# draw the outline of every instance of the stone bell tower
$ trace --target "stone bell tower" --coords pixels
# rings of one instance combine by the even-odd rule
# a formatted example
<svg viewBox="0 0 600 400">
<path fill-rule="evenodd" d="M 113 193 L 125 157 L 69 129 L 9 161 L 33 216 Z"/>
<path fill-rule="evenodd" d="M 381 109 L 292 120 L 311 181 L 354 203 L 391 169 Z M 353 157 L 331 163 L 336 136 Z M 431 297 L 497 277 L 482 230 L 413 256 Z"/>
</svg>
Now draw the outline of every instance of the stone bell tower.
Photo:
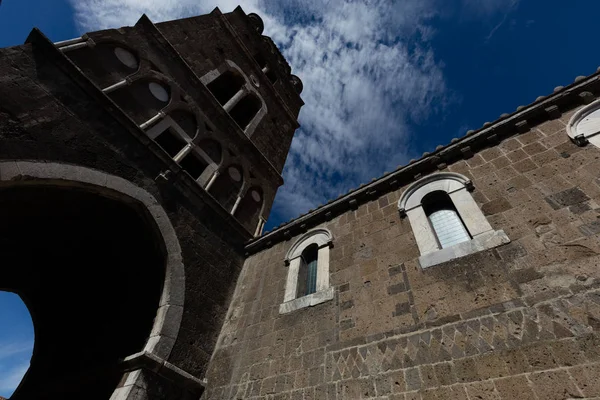
<svg viewBox="0 0 600 400">
<path fill-rule="evenodd" d="M 93 82 L 120 107 L 154 140 L 187 172 L 253 235 L 259 234 L 268 216 L 276 190 L 283 183 L 281 173 L 297 123 L 297 116 L 303 103 L 299 96 L 303 86 L 300 79 L 291 73 L 291 68 L 270 38 L 262 35 L 264 24 L 257 14 L 246 15 L 239 7 L 231 13 L 223 14 L 217 9 L 207 15 L 161 23 L 153 25 L 145 15 L 135 27 L 89 33 L 80 39 L 58 43 L 58 48 Z"/>
<path fill-rule="evenodd" d="M 53 43 L 35 28 L 24 45 L 0 50 L 0 191 L 1 213 L 0 246 L 6 261 L 0 272 L 0 289 L 19 293 L 30 310 L 37 334 L 31 368 L 12 398 L 67 399 L 160 399 L 197 398 L 204 388 L 203 379 L 245 257 L 244 244 L 262 232 L 278 187 L 284 183 L 281 175 L 302 105 L 302 85 L 271 39 L 263 34 L 263 22 L 257 14 L 246 15 L 240 7 L 225 15 L 217 9 L 206 15 L 155 24 L 144 15 L 134 26 L 88 33 L 79 38 Z"/>
</svg>

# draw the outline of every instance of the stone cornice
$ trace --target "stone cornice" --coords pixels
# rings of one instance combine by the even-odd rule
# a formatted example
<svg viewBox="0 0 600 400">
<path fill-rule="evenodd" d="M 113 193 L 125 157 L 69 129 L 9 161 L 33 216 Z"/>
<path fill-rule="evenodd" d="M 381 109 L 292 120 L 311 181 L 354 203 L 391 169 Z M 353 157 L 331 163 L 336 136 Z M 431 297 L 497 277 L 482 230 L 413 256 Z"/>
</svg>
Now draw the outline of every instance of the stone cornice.
<svg viewBox="0 0 600 400">
<path fill-rule="evenodd" d="M 578 105 L 590 103 L 595 97 L 594 92 L 600 92 L 600 71 L 586 77 L 577 77 L 571 85 L 564 87 L 557 87 L 551 95 L 538 97 L 534 102 L 526 106 L 520 106 L 511 114 L 502 114 L 495 122 L 487 122 L 478 130 L 469 131 L 461 138 L 452 139 L 449 145 L 439 146 L 431 153 L 425 152 L 420 159 L 414 160 L 390 173 L 384 175 L 325 204 L 278 227 L 247 243 L 246 248 L 247 254 L 252 254 L 279 242 L 286 240 L 351 209 L 355 209 L 361 204 L 367 202 L 419 179 L 423 175 L 439 170 L 444 170 L 449 164 L 472 157 L 475 153 L 497 144 L 501 140 L 529 131 L 530 127 L 537 125 L 545 121 L 557 118 L 562 113 Z"/>
</svg>

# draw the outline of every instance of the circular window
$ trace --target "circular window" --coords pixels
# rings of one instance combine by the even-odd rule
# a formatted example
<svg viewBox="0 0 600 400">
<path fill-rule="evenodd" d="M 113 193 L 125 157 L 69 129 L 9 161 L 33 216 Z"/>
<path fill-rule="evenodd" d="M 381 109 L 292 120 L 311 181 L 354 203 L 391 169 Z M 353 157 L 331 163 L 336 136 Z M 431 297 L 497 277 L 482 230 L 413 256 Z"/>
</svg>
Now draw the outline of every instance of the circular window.
<svg viewBox="0 0 600 400">
<path fill-rule="evenodd" d="M 250 79 L 253 84 L 257 87 L 261 86 L 260 85 L 259 82 L 255 76 L 254 75 L 250 75 Z"/>
<path fill-rule="evenodd" d="M 234 182 L 239 182 L 241 179 L 241 174 L 239 170 L 237 168 L 233 167 L 229 167 L 228 169 L 228 173 L 232 180 L 236 181 Z"/>
<path fill-rule="evenodd" d="M 114 53 L 118 60 L 123 64 L 128 67 L 133 69 L 137 69 L 138 67 L 138 63 L 137 59 L 134 54 L 133 54 L 129 51 L 120 47 L 117 47 L 114 49 Z"/>
<path fill-rule="evenodd" d="M 251 193 L 252 199 L 256 202 L 260 202 L 261 200 L 261 196 L 259 192 L 255 190 L 252 190 Z"/>
<path fill-rule="evenodd" d="M 150 82 L 149 85 L 149 89 L 153 96 L 157 99 L 163 102 L 168 102 L 169 100 L 169 94 L 167 89 L 162 85 L 158 83 L 154 82 Z"/>
</svg>

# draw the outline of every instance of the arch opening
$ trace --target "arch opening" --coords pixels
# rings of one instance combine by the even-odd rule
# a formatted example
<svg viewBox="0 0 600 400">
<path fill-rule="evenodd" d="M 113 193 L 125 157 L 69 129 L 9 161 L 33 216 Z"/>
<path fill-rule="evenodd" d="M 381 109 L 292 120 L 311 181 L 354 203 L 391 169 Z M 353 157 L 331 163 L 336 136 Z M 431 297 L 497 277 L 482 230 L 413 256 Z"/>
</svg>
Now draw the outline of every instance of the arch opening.
<svg viewBox="0 0 600 400">
<path fill-rule="evenodd" d="M 86 47 L 66 53 L 73 63 L 75 63 L 95 84 L 101 88 L 107 87 L 124 79 L 138 70 L 139 66 L 139 59 L 133 51 L 126 48 L 119 44 L 105 43 L 99 43 L 94 48 Z"/>
<path fill-rule="evenodd" d="M 207 84 L 207 87 L 221 105 L 225 105 L 243 86 L 245 83 L 245 79 L 238 73 L 231 70 L 227 70 L 222 74 L 211 82 Z"/>
<path fill-rule="evenodd" d="M 260 110 L 262 104 L 259 98 L 255 94 L 250 93 L 238 102 L 230 112 L 230 115 L 242 130 L 245 130 L 256 115 Z"/>
<path fill-rule="evenodd" d="M 209 191 L 224 208 L 229 211 L 233 208 L 243 184 L 243 177 L 241 168 L 237 166 L 230 166 L 217 176 L 217 177 L 213 185 Z"/>
<path fill-rule="evenodd" d="M 158 82 L 151 80 L 141 79 L 135 81 L 129 85 L 118 89 L 108 94 L 108 95 L 123 111 L 139 125 L 147 121 L 168 105 L 171 95 L 169 89 L 164 83 Z"/>
<path fill-rule="evenodd" d="M 251 232 L 255 230 L 258 223 L 259 216 L 263 203 L 263 193 L 261 189 L 257 187 L 251 187 L 246 193 L 242 199 L 236 211 L 235 216 L 242 225 Z"/>
<path fill-rule="evenodd" d="M 140 205 L 76 187 L 28 183 L 0 188 L 0 250 L 4 256 L 3 265 L 9 266 L 0 270 L 1 289 L 17 292 L 27 304 L 33 318 L 36 339 L 30 369 L 11 399 L 108 399 L 122 377 L 120 360 L 143 349 L 151 332 L 163 289 L 166 259 L 165 250 L 144 208 Z"/>
</svg>

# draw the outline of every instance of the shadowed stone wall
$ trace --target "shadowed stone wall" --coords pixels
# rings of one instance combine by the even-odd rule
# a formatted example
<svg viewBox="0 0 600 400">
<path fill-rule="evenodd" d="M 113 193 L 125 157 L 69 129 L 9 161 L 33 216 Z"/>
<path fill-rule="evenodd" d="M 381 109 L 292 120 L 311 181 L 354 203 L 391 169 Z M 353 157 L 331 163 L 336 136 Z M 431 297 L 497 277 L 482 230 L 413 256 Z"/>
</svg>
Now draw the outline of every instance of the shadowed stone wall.
<svg viewBox="0 0 600 400">
<path fill-rule="evenodd" d="M 217 348 L 209 368 L 207 398 L 330 399 L 550 399 L 591 398 L 600 395 L 600 243 L 597 236 L 600 231 L 600 150 L 592 146 L 579 147 L 570 142 L 564 128 L 575 108 L 443 168 L 472 178 L 475 190 L 471 193 L 494 229 L 505 231 L 512 243 L 422 270 L 417 261 L 419 253 L 409 221 L 398 216 L 397 202 L 405 187 L 389 192 L 318 225 L 330 230 L 334 236 L 329 275 L 337 293 L 332 301 L 280 316 L 279 305 L 283 300 L 287 271 L 283 257 L 299 235 L 274 243 L 246 260 Z"/>
</svg>

